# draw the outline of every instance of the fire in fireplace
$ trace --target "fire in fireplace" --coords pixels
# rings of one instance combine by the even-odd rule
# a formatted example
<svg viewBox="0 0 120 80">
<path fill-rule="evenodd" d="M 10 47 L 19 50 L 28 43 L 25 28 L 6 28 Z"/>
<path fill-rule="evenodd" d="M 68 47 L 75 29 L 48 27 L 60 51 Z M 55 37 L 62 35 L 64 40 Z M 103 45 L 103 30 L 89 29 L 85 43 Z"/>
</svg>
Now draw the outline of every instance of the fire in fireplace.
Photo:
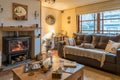
<svg viewBox="0 0 120 80">
<path fill-rule="evenodd" d="M 19 51 L 28 49 L 29 45 L 28 47 L 29 42 L 28 44 L 27 40 L 22 41 L 24 40 L 14 40 L 10 42 L 10 51 L 15 52 L 15 51 Z"/>
<path fill-rule="evenodd" d="M 28 59 L 29 59 L 30 45 L 30 37 L 3 37 L 3 54 L 5 54 L 6 58 L 6 60 L 7 64 L 11 64 L 21 61 Z"/>
</svg>

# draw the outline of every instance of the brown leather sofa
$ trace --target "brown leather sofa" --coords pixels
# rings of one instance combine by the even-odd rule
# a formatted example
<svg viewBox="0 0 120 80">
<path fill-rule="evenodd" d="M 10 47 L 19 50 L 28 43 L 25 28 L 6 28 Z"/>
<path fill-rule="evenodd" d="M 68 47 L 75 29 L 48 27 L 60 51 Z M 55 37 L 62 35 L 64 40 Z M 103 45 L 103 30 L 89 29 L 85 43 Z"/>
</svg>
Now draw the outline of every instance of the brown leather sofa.
<svg viewBox="0 0 120 80">
<path fill-rule="evenodd" d="M 112 72 L 110 73 L 120 74 L 120 49 L 118 49 L 117 52 L 117 54 L 113 55 L 108 55 L 107 53 L 106 58 L 104 64 L 101 68 L 100 66 L 100 62 L 96 60 L 91 58 L 78 56 L 70 54 L 66 54 L 66 57 L 64 58 L 72 60 L 85 65 L 90 66 L 101 69 L 105 71 Z M 105 49 L 108 42 L 110 40 L 117 42 L 120 42 L 120 35 L 114 36 L 110 35 L 96 34 L 84 34 L 74 33 L 74 38 L 76 42 L 76 45 L 79 45 L 84 42 L 86 43 L 90 43 L 95 44 L 95 48 L 101 49 Z M 58 55 L 63 58 L 64 56 L 63 52 L 63 48 L 65 44 L 65 42 L 59 42 L 58 47 Z"/>
</svg>

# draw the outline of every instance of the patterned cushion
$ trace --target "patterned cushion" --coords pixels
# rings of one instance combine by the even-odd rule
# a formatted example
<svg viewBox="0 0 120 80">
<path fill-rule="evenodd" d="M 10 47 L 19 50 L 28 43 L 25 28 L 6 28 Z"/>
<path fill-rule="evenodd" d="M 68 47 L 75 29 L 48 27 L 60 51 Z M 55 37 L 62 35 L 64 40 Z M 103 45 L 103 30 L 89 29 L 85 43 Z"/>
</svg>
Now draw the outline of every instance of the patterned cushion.
<svg viewBox="0 0 120 80">
<path fill-rule="evenodd" d="M 92 38 L 92 44 L 96 47 L 98 47 L 98 42 L 100 41 L 100 37 L 102 36 L 98 35 L 93 35 Z"/>
<path fill-rule="evenodd" d="M 69 45 L 69 38 L 65 38 L 64 40 L 66 45 Z"/>
<path fill-rule="evenodd" d="M 74 46 L 76 45 L 74 38 L 69 38 L 69 45 Z"/>
<path fill-rule="evenodd" d="M 66 45 L 75 46 L 76 44 L 74 38 L 66 38 L 65 41 Z"/>
<path fill-rule="evenodd" d="M 79 45 L 84 42 L 85 43 L 91 43 L 92 39 L 92 34 L 86 34 L 74 33 L 73 36 L 74 40 L 75 38 L 76 45 Z"/>
<path fill-rule="evenodd" d="M 76 45 L 80 45 L 83 41 L 84 39 L 84 35 L 82 34 L 74 34 L 74 37 L 73 38 L 75 39 Z"/>
<path fill-rule="evenodd" d="M 87 43 L 91 43 L 92 41 L 92 35 L 90 34 L 85 34 L 84 37 L 84 41 L 82 42 Z"/>
<path fill-rule="evenodd" d="M 97 47 L 101 49 L 105 49 L 110 37 L 108 36 L 102 36 L 101 35 L 100 40 Z"/>
<path fill-rule="evenodd" d="M 120 47 L 120 43 L 109 40 L 109 41 L 105 49 L 106 53 L 107 52 L 115 53 L 116 55 L 117 49 L 118 48 Z"/>
<path fill-rule="evenodd" d="M 89 43 L 81 43 L 80 47 L 86 48 L 90 48 L 88 49 L 93 48 L 95 47 L 93 44 Z"/>
</svg>

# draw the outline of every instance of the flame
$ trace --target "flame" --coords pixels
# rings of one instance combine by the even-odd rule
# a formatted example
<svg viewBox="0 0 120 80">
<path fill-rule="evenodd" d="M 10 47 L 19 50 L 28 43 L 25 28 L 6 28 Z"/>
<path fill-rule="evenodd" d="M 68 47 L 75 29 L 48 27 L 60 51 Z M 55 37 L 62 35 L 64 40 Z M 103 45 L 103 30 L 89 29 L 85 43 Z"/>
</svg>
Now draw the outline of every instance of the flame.
<svg viewBox="0 0 120 80">
<path fill-rule="evenodd" d="M 18 41 L 18 45 L 17 43 L 16 47 L 13 48 L 12 46 L 12 52 L 17 51 L 24 50 L 25 46 L 23 46 L 21 41 Z"/>
</svg>

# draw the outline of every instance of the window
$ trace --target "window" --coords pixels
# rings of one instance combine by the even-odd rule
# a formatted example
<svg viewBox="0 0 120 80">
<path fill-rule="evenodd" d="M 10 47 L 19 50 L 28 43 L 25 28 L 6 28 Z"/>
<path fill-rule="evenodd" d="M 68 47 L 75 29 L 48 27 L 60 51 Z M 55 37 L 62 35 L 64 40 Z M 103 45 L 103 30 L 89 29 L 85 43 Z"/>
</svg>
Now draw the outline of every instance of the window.
<svg viewBox="0 0 120 80">
<path fill-rule="evenodd" d="M 82 33 L 88 33 L 89 32 L 94 33 L 95 29 L 95 27 L 96 17 L 94 13 L 92 14 L 86 14 L 82 15 L 79 17 L 80 23 L 79 25 L 81 26 L 79 27 Z"/>
<path fill-rule="evenodd" d="M 114 10 L 110 11 L 107 11 L 100 13 L 100 23 L 103 25 L 100 25 L 100 29 L 102 30 L 101 33 L 119 33 L 120 29 L 120 10 Z"/>
<path fill-rule="evenodd" d="M 120 10 L 114 10 L 110 11 L 106 11 L 98 13 L 86 14 L 80 15 L 79 18 L 79 32 L 86 33 L 97 33 L 95 32 L 106 33 L 113 34 L 120 33 Z"/>
</svg>

